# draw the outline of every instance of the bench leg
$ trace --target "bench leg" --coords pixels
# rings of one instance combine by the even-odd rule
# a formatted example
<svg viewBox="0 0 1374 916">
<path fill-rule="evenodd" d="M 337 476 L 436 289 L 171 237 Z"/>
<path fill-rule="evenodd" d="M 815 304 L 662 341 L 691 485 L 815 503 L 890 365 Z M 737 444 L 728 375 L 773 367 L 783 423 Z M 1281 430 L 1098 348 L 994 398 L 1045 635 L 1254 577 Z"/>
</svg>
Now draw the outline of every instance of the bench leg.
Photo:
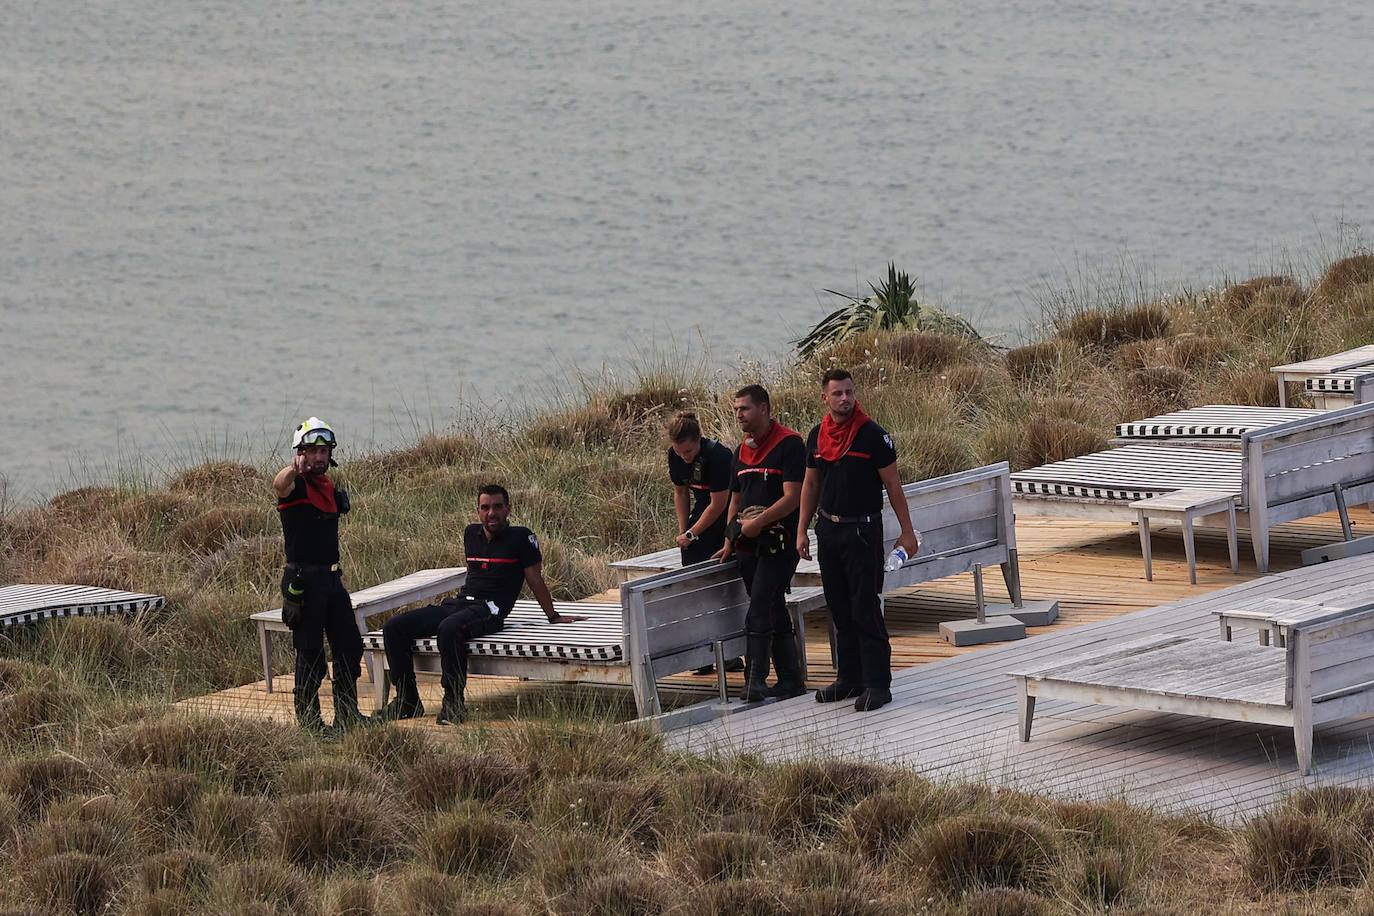
<svg viewBox="0 0 1374 916">
<path fill-rule="evenodd" d="M 1234 505 L 1229 505 L 1227 513 L 1227 532 L 1229 556 L 1233 575 L 1239 575 L 1238 540 Z"/>
<path fill-rule="evenodd" d="M 273 690 L 273 678 L 271 652 L 271 643 L 270 634 L 265 624 L 259 623 L 258 631 L 266 692 L 270 694 Z"/>
<path fill-rule="evenodd" d="M 389 695 L 389 673 L 383 659 L 377 658 L 377 651 L 367 651 L 366 656 L 368 670 L 373 678 L 372 685 L 372 708 L 374 712 L 380 711 L 385 705 Z"/>
<path fill-rule="evenodd" d="M 1151 538 L 1148 518 L 1143 511 L 1138 510 L 1138 526 L 1143 558 L 1146 581 L 1152 581 L 1152 571 Z"/>
<path fill-rule="evenodd" d="M 1253 548 L 1255 554 L 1258 572 L 1262 574 L 1269 573 L 1269 548 L 1267 524 L 1254 516 L 1259 514 L 1258 510 L 1252 510 L 1251 535 Z"/>
<path fill-rule="evenodd" d="M 1028 693 L 1026 678 L 1018 678 L 1018 718 L 1019 734 L 1021 742 L 1029 742 L 1032 722 L 1036 698 Z"/>
<path fill-rule="evenodd" d="M 724 706 L 729 704 L 727 677 L 725 667 L 726 661 L 723 641 L 717 640 L 713 646 L 715 661 L 715 670 L 720 701 Z"/>
<path fill-rule="evenodd" d="M 1183 521 L 1183 538 L 1190 583 L 1195 585 L 1197 581 L 1196 562 L 1196 553 L 1192 514 L 1184 512 Z"/>
<path fill-rule="evenodd" d="M 1018 608 L 1023 607 L 1023 601 L 1019 571 L 1019 562 L 1016 549 L 1010 549 L 1008 553 L 1008 558 L 1007 562 L 1000 564 L 1003 577 L 1013 606 Z"/>
<path fill-rule="evenodd" d="M 1313 728 L 1310 721 L 1296 721 L 1294 728 L 1295 748 L 1299 773 L 1305 776 L 1309 774 L 1311 769 L 1313 749 Z"/>
</svg>

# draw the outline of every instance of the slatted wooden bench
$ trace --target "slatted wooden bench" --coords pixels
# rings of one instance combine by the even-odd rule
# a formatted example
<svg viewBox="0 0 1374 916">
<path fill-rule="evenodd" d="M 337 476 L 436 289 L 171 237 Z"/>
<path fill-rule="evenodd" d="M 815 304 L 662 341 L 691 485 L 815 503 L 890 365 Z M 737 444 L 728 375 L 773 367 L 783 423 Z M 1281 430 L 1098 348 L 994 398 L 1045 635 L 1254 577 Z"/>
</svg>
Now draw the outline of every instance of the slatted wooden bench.
<svg viewBox="0 0 1374 916">
<path fill-rule="evenodd" d="M 16 584 L 0 587 L 0 629 L 29 624 L 44 620 L 71 617 L 89 617 L 119 614 L 136 614 L 162 608 L 166 600 L 162 596 L 80 585 L 56 584 Z"/>
<path fill-rule="evenodd" d="M 1238 448 L 1243 435 L 1287 422 L 1318 416 L 1322 411 L 1307 409 L 1222 405 L 1205 405 L 1118 424 L 1113 444 L 1123 445 L 1140 444 L 1165 444 L 1185 446 Z"/>
<path fill-rule="evenodd" d="M 1343 407 L 1374 401 L 1374 373 L 1369 366 L 1306 379 L 1304 385 L 1307 393 L 1317 407 L 1326 410 L 1338 409 Z"/>
<path fill-rule="evenodd" d="M 1147 445 L 1126 446 L 1012 473 L 1017 512 L 1024 516 L 1057 516 L 1135 521 L 1130 503 L 1188 488 L 1235 493 L 1238 523 L 1249 528 L 1259 571 L 1269 569 L 1269 532 L 1275 524 L 1337 510 L 1348 538 L 1351 533 L 1347 502 L 1366 503 L 1374 499 L 1374 404 L 1365 404 L 1243 433 L 1239 451 Z"/>
<path fill-rule="evenodd" d="M 903 485 L 912 522 L 921 533 L 921 551 L 898 570 L 884 574 L 884 590 L 889 591 L 972 571 L 981 580 L 982 567 L 999 566 L 1015 607 L 1010 611 L 1032 625 L 1048 624 L 1047 611 L 1029 611 L 1023 607 L 1012 505 L 1011 472 L 1004 462 Z M 792 598 L 800 606 L 797 631 L 801 634 L 800 615 L 824 606 L 824 596 L 817 589 L 821 582 L 816 559 L 801 561 L 794 576 Z M 676 569 L 680 564 L 680 554 L 675 548 L 610 564 L 628 579 L 642 572 Z M 895 515 L 884 503 L 884 553 L 891 551 L 901 530 Z M 813 557 L 817 555 L 814 531 L 810 533 Z"/>
<path fill-rule="evenodd" d="M 1271 724 L 1293 728 L 1299 769 L 1305 776 L 1311 769 L 1313 730 L 1319 724 L 1374 712 L 1374 609 L 1356 610 L 1331 609 L 1290 625 L 1286 648 L 1173 635 L 1158 635 L 1039 667 L 1013 672 L 1019 696 L 1019 731 L 1022 742 L 1029 741 L 1037 698 L 1052 698 L 1081 703 L 1143 709 L 1221 719 Z"/>
<path fill-rule="evenodd" d="M 420 570 L 392 580 L 352 593 L 351 598 L 358 628 L 363 635 L 368 633 L 367 617 L 421 602 L 427 602 L 458 591 L 465 582 L 466 571 L 464 567 Z M 266 692 L 273 693 L 272 646 L 272 634 L 291 632 L 282 620 L 281 607 L 254 614 L 250 618 L 256 625 L 263 668 Z M 369 673 L 373 683 L 377 683 L 379 669 L 373 667 L 369 658 Z"/>
<path fill-rule="evenodd" d="M 1280 406 L 1287 406 L 1286 392 L 1287 382 L 1306 382 L 1306 380 L 1361 367 L 1374 366 L 1374 345 L 1366 345 L 1337 353 L 1299 362 L 1271 367 L 1271 371 L 1277 376 Z"/>
<path fill-rule="evenodd" d="M 631 686 L 641 717 L 663 712 L 656 683 L 660 678 L 697 669 L 706 664 L 743 654 L 747 598 L 735 561 L 704 564 L 660 573 L 622 584 L 620 605 L 582 602 L 554 602 L 559 613 L 589 617 L 586 621 L 551 625 L 535 602 L 518 600 L 502 631 L 469 642 L 469 674 L 528 678 L 532 680 Z M 371 669 L 380 673 L 373 699 L 378 709 L 384 704 L 389 687 L 382 633 L 374 630 L 363 638 Z M 416 640 L 414 659 L 417 673 L 438 674 L 437 639 Z M 718 664 L 718 685 L 723 695 L 725 674 Z"/>
</svg>

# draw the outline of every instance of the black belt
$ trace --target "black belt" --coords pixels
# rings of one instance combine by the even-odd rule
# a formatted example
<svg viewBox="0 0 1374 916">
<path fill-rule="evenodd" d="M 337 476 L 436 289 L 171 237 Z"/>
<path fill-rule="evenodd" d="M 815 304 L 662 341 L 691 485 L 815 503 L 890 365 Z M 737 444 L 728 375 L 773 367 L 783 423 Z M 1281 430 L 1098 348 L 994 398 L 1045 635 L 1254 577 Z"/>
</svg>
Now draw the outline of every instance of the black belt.
<svg viewBox="0 0 1374 916">
<path fill-rule="evenodd" d="M 305 564 L 288 562 L 285 566 L 287 570 L 296 570 L 305 572 L 312 571 L 321 571 L 336 572 L 340 570 L 340 563 L 326 564 Z"/>
<path fill-rule="evenodd" d="M 863 524 L 875 521 L 881 520 L 881 513 L 855 516 L 844 516 L 834 515 L 823 510 L 819 513 L 822 518 L 836 524 Z"/>
</svg>

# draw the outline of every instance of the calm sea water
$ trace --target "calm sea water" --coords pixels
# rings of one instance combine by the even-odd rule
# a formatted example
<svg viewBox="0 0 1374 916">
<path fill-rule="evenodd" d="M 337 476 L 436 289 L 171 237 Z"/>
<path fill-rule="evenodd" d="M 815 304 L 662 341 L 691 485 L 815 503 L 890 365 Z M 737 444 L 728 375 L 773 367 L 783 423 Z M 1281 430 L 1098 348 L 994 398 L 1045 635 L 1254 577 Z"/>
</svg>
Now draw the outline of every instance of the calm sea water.
<svg viewBox="0 0 1374 916">
<path fill-rule="evenodd" d="M 450 420 L 462 404 L 545 401 L 569 371 L 621 367 L 638 348 L 690 346 L 716 364 L 775 354 L 828 307 L 821 287 L 853 288 L 893 259 L 919 276 L 928 294 L 996 331 L 1022 327 L 1033 286 L 1130 250 L 1165 278 L 1205 281 L 1270 265 L 1277 245 L 1306 249 L 1374 216 L 1374 17 L 1363 1 L 1085 3 L 1019 0 L 843 4 L 813 2 L 395 2 L 4 2 L 0 3 L 0 466 L 13 498 L 31 499 L 102 473 L 107 456 L 161 460 L 243 445 L 262 455 L 305 413 L 326 416 L 352 441 L 384 445 Z"/>
</svg>

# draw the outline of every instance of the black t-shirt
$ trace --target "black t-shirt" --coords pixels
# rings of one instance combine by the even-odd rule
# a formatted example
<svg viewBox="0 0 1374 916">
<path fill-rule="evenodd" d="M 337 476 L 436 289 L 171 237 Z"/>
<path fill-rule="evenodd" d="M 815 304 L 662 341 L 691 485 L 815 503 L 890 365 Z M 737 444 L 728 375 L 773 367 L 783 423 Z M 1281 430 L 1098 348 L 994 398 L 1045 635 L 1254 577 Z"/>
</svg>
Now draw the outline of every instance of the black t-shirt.
<svg viewBox="0 0 1374 916">
<path fill-rule="evenodd" d="M 523 586 L 525 569 L 543 561 L 536 536 L 526 527 L 508 525 L 489 540 L 481 523 L 473 523 L 464 530 L 464 546 L 467 569 L 466 582 L 461 591 L 465 595 L 495 602 L 503 617 L 509 613 Z"/>
<path fill-rule="evenodd" d="M 757 505 L 768 507 L 783 497 L 783 482 L 801 482 L 804 478 L 806 466 L 806 447 L 800 436 L 792 435 L 778 441 L 757 465 L 746 465 L 741 459 L 739 449 L 735 449 L 731 490 L 741 494 L 740 510 Z M 787 547 L 794 550 L 800 513 L 798 508 L 780 521 L 787 533 Z"/>
<path fill-rule="evenodd" d="M 727 491 L 731 488 L 732 454 L 728 447 L 715 440 L 703 438 L 699 452 L 695 460 L 690 464 L 682 460 L 671 447 L 667 451 L 668 468 L 671 483 L 676 486 L 687 486 L 691 492 L 694 501 L 688 517 L 688 527 L 694 525 L 701 517 L 709 505 L 712 493 Z M 722 513 L 708 531 L 725 528 L 726 512 Z"/>
<path fill-rule="evenodd" d="M 326 513 L 308 500 L 305 479 L 299 475 L 290 494 L 276 501 L 283 531 L 286 562 L 307 565 L 331 565 L 339 562 L 339 513 Z"/>
<path fill-rule="evenodd" d="M 822 513 L 848 517 L 880 513 L 883 507 L 883 487 L 878 471 L 891 465 L 897 458 L 891 436 L 874 421 L 870 420 L 859 429 L 848 451 L 835 462 L 825 461 L 816 454 L 820 425 L 811 429 L 807 442 L 807 467 L 816 468 L 822 477 L 818 508 Z"/>
</svg>

